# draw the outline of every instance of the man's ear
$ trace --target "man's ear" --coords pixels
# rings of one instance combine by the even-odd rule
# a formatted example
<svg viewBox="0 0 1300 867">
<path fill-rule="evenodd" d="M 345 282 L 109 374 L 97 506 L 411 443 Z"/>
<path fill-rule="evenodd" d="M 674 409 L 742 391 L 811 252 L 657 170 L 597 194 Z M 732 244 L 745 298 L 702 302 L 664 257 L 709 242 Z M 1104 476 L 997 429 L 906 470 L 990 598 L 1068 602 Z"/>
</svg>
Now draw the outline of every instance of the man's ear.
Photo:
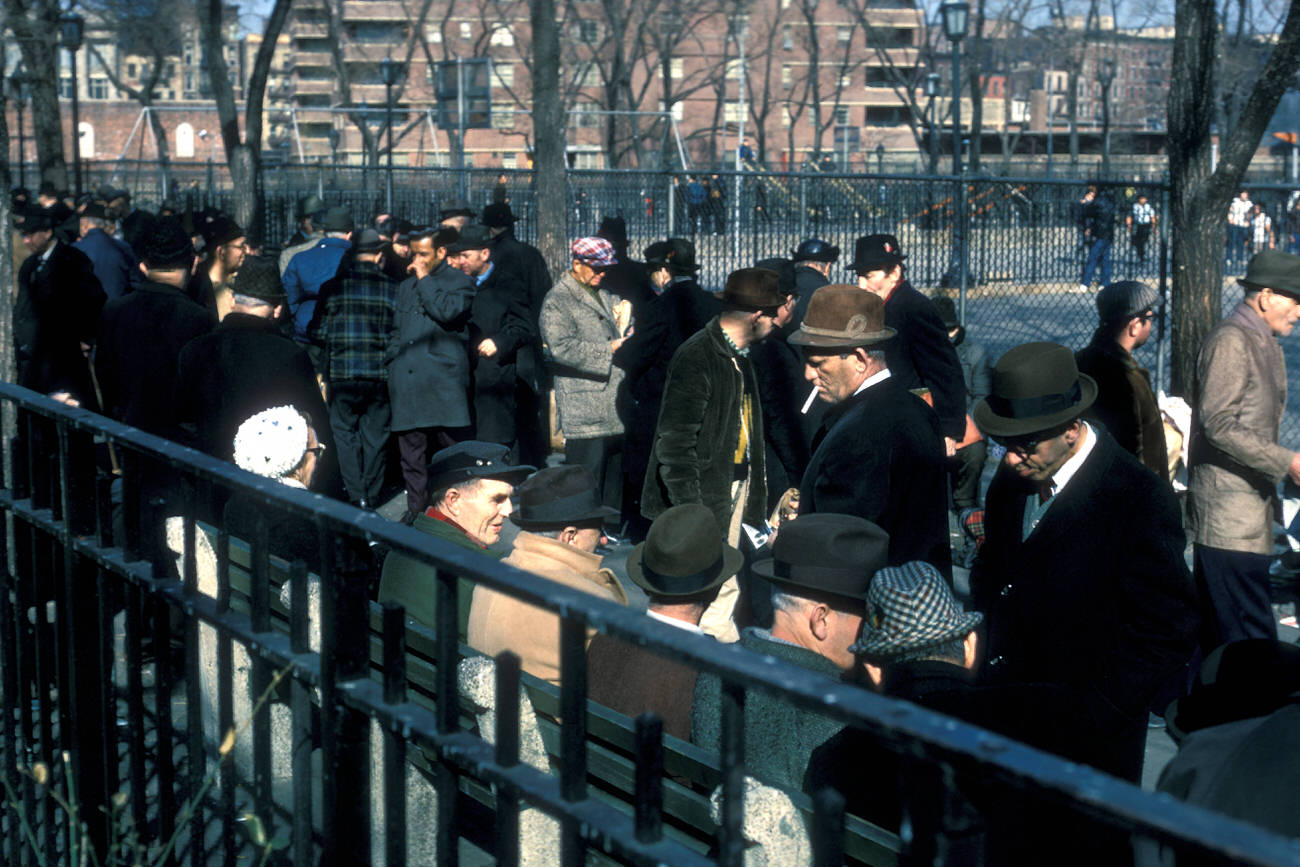
<svg viewBox="0 0 1300 867">
<path fill-rule="evenodd" d="M 812 635 L 820 641 L 825 641 L 830 635 L 829 617 L 832 613 L 830 607 L 822 603 L 816 603 L 807 607 L 807 615 L 809 619 L 809 629 Z"/>
<path fill-rule="evenodd" d="M 454 488 L 450 488 L 444 496 L 443 505 L 439 507 L 439 510 L 444 512 L 452 517 L 458 511 L 459 501 L 461 497 L 460 491 Z"/>
<path fill-rule="evenodd" d="M 963 641 L 963 645 L 964 667 L 969 670 L 975 669 L 978 650 L 978 636 L 976 631 L 972 630 Z"/>
<path fill-rule="evenodd" d="M 566 526 L 561 531 L 559 535 L 559 541 L 566 545 L 572 545 L 576 537 L 578 530 L 577 526 Z"/>
</svg>

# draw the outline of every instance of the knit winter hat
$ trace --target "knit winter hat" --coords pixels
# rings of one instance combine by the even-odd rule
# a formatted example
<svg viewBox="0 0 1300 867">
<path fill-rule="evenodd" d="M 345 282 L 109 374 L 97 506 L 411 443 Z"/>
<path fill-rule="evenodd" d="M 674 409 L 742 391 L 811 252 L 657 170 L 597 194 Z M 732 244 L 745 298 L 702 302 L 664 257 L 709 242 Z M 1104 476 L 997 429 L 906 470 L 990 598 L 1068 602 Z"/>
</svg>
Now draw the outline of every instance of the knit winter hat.
<svg viewBox="0 0 1300 867">
<path fill-rule="evenodd" d="M 262 411 L 243 422 L 238 428 L 234 441 L 234 462 L 241 468 L 264 477 L 278 479 L 284 476 L 300 463 L 307 448 L 309 424 L 306 418 L 291 406 L 281 406 Z"/>
<path fill-rule="evenodd" d="M 169 217 L 156 220 L 151 231 L 142 244 L 141 258 L 147 267 L 160 270 L 171 270 L 190 267 L 195 256 L 191 238 L 177 219 Z"/>
</svg>

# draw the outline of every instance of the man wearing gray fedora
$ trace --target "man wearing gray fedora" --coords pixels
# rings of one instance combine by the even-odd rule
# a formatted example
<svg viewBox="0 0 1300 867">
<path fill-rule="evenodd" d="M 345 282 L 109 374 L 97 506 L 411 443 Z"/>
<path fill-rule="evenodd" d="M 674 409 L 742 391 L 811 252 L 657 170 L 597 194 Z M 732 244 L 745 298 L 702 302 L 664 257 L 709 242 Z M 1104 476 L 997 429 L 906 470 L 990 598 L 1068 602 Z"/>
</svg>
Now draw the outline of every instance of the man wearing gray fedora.
<svg viewBox="0 0 1300 867">
<path fill-rule="evenodd" d="M 890 537 L 888 566 L 921 559 L 950 574 L 951 562 L 947 515 L 948 487 L 945 449 L 937 415 L 918 397 L 902 386 L 887 367 L 884 346 L 897 335 L 894 329 L 884 325 L 884 304 L 878 296 L 846 284 L 825 286 L 815 291 L 802 324 L 788 341 L 803 350 L 806 379 L 815 384 L 819 399 L 832 405 L 813 441 L 813 454 L 800 485 L 800 511 L 852 514 L 878 524 Z"/>
<path fill-rule="evenodd" d="M 674 628 L 701 635 L 700 620 L 717 595 L 720 585 L 739 571 L 743 558 L 739 550 L 726 544 L 711 512 L 699 503 L 671 507 L 653 521 L 645 541 L 637 545 L 627 560 L 628 577 L 648 594 L 647 616 Z M 596 635 L 588 649 L 588 698 L 632 718 L 644 712 L 656 712 L 663 720 L 665 733 L 684 740 L 690 740 L 691 700 L 699 670 L 668 657 L 607 635 Z"/>
<path fill-rule="evenodd" d="M 1231 314 L 1208 334 L 1198 354 L 1193 420 L 1189 452 L 1188 530 L 1194 544 L 1194 568 L 1202 606 L 1202 649 L 1206 653 L 1225 642 L 1249 638 L 1276 638 L 1268 575 L 1273 551 L 1273 522 L 1278 484 L 1287 479 L 1300 484 L 1300 454 L 1279 444 L 1280 424 L 1287 393 L 1285 358 L 1276 338 L 1290 334 L 1300 314 L 1300 257 L 1272 250 L 1253 256 L 1243 277 L 1244 297 Z"/>
<path fill-rule="evenodd" d="M 993 683 L 1037 683 L 1064 686 L 1073 700 L 1074 735 L 1067 756 L 1136 783 L 1140 779 L 1149 706 L 1158 691 L 1182 672 L 1191 655 L 1196 622 L 1195 596 L 1183 555 L 1185 540 L 1178 506 L 1170 486 L 1155 483 L 1150 472 L 1101 428 L 1081 419 L 1097 397 L 1096 382 L 1078 371 L 1071 350 L 1053 343 L 1028 343 L 1009 350 L 994 366 L 992 393 L 975 407 L 974 422 L 1007 450 L 986 497 L 986 538 L 970 577 L 975 606 L 987 617 L 987 674 Z"/>
<path fill-rule="evenodd" d="M 850 515 L 812 514 L 782 526 L 773 545 L 773 557 L 753 564 L 753 571 L 773 582 L 774 621 L 770 630 L 750 626 L 741 633 L 741 647 L 837 680 L 856 667 L 850 646 L 857 640 L 863 621 L 864 602 L 873 576 L 886 564 L 889 540 L 886 533 L 871 522 Z M 802 788 L 810 754 L 843 727 L 835 720 L 765 693 L 746 690 L 743 717 L 745 770 L 765 782 L 795 790 Z M 701 674 L 696 682 L 691 723 L 692 741 L 704 749 L 718 750 L 721 740 L 721 682 L 715 675 Z"/>
<path fill-rule="evenodd" d="M 520 507 L 509 517 L 520 529 L 505 563 L 543 578 L 624 605 L 628 598 L 613 572 L 601 566 L 602 558 L 594 552 L 604 538 L 603 522 L 619 513 L 602 505 L 595 478 L 584 466 L 567 465 L 540 469 L 515 489 Z M 468 621 L 468 644 L 491 657 L 507 649 L 519 656 L 523 671 L 556 684 L 560 679 L 560 620 L 557 615 L 480 584 L 474 587 Z"/>
</svg>

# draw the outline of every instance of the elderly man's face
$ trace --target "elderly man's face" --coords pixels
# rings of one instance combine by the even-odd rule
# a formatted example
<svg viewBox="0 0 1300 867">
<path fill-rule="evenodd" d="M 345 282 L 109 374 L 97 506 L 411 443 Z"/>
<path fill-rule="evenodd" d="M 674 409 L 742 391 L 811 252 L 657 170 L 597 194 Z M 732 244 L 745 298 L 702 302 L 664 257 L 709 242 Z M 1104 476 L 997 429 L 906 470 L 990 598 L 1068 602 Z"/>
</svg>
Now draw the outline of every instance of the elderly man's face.
<svg viewBox="0 0 1300 867">
<path fill-rule="evenodd" d="M 31 231 L 24 231 L 21 236 L 24 244 L 32 253 L 39 254 L 44 252 L 49 245 L 53 235 L 51 229 L 42 229 Z"/>
<path fill-rule="evenodd" d="M 1300 303 L 1290 295 L 1276 292 L 1271 289 L 1264 289 L 1259 292 L 1258 308 L 1261 316 L 1276 336 L 1285 336 L 1289 335 L 1300 316 Z"/>
<path fill-rule="evenodd" d="M 460 493 L 453 517 L 459 525 L 481 544 L 485 546 L 493 544 L 499 539 L 504 521 L 513 511 L 510 498 L 513 488 L 509 483 L 493 479 L 484 479 L 470 491 Z"/>
<path fill-rule="evenodd" d="M 1082 424 L 1076 421 L 1062 432 L 1056 433 L 1052 431 L 1019 437 L 999 439 L 1000 443 L 1006 447 L 1005 464 L 1021 478 L 1037 483 L 1049 482 L 1075 451 L 1083 434 Z"/>
<path fill-rule="evenodd" d="M 475 277 L 480 275 L 486 270 L 491 254 L 489 249 L 485 248 L 463 250 L 449 258 L 450 264 L 470 276 Z"/>
<path fill-rule="evenodd" d="M 816 386 L 819 399 L 833 404 L 837 404 L 849 398 L 861 383 L 867 370 L 867 366 L 861 354 L 855 351 L 847 351 L 843 354 L 820 354 L 812 352 L 804 352 L 805 379 Z"/>
<path fill-rule="evenodd" d="M 246 250 L 245 237 L 239 237 L 228 243 L 220 246 L 220 258 L 223 270 L 227 273 L 237 271 L 244 261 Z"/>
</svg>

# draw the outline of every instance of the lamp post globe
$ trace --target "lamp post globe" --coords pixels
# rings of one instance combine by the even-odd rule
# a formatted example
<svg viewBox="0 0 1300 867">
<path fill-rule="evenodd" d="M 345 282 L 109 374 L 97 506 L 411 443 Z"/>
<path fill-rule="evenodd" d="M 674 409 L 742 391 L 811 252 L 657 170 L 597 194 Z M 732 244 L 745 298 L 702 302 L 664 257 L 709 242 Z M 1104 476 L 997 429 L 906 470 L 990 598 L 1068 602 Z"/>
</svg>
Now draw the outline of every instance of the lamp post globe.
<svg viewBox="0 0 1300 867">
<path fill-rule="evenodd" d="M 59 42 L 69 53 L 71 77 L 71 84 L 73 155 L 75 193 L 79 197 L 82 191 L 80 135 L 77 70 L 77 53 L 82 45 L 84 32 L 84 20 L 81 16 L 71 13 L 65 13 L 59 17 Z"/>
</svg>

